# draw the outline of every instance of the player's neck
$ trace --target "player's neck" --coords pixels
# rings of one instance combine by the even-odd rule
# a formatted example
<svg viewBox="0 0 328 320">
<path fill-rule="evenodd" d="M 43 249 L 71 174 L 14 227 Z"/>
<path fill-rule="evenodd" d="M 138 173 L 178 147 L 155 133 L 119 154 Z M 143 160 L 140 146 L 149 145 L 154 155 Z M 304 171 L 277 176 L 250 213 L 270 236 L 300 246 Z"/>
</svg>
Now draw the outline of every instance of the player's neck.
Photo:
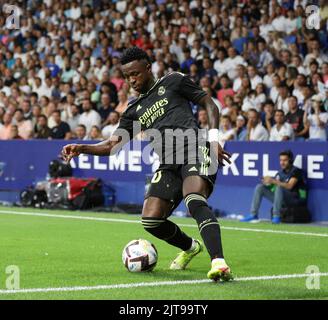
<svg viewBox="0 0 328 320">
<path fill-rule="evenodd" d="M 151 90 L 154 85 L 155 85 L 156 81 L 154 77 L 151 77 L 148 82 L 146 86 L 145 91 L 140 93 L 141 94 L 146 94 Z"/>
</svg>

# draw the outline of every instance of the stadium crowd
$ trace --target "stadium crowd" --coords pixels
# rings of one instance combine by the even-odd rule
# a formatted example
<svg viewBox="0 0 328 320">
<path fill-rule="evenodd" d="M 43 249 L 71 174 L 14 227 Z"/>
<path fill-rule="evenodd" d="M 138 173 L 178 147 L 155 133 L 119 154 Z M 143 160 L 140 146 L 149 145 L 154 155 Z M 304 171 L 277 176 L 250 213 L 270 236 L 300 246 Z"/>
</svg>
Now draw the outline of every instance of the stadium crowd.
<svg viewBox="0 0 328 320">
<path fill-rule="evenodd" d="M 221 112 L 220 140 L 280 141 L 285 140 L 327 140 L 328 126 L 328 1 L 284 0 L 236 0 L 192 1 L 150 0 L 118 1 L 96 0 L 91 1 L 73 0 L 15 1 L 20 9 L 20 29 L 13 30 L 8 27 L 4 16 L 0 17 L 0 131 L 0 139 L 86 139 L 97 140 L 110 137 L 119 124 L 120 116 L 136 93 L 127 85 L 120 69 L 119 58 L 125 48 L 135 46 L 143 48 L 153 58 L 152 70 L 156 77 L 162 77 L 169 72 L 178 71 L 187 74 L 213 97 Z M 306 7 L 311 4 L 320 5 L 320 30 L 307 21 Z M 206 128 L 208 123 L 206 110 L 199 110 L 193 106 L 201 128 Z"/>
</svg>

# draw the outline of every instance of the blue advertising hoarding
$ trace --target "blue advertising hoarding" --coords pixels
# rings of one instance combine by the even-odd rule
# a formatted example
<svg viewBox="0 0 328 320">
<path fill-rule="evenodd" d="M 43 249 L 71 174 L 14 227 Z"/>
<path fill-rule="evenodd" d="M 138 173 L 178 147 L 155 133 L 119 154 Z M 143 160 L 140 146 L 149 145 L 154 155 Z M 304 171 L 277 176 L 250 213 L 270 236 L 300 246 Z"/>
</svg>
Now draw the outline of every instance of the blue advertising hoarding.
<svg viewBox="0 0 328 320">
<path fill-rule="evenodd" d="M 279 152 L 288 149 L 292 150 L 295 156 L 295 165 L 303 169 L 307 177 L 309 188 L 309 205 L 315 220 L 328 220 L 328 211 L 326 207 L 328 192 L 327 176 L 328 172 L 327 156 L 328 150 L 328 143 L 324 142 L 233 142 L 228 142 L 225 146 L 226 150 L 232 153 L 232 165 L 224 167 L 218 174 L 217 185 L 213 194 L 210 199 L 211 205 L 228 213 L 247 213 L 250 203 L 253 190 L 256 184 L 260 182 L 262 176 L 267 175 L 273 176 L 279 168 Z M 131 203 L 143 203 L 145 177 L 153 172 L 158 167 L 158 161 L 147 144 L 139 142 L 132 146 L 127 144 L 116 156 L 104 157 L 81 155 L 71 163 L 74 169 L 74 176 L 83 177 L 98 177 L 111 184 L 116 188 L 118 202 Z M 67 141 L 32 140 L 26 141 L 16 140 L 12 141 L 0 141 L 0 190 L 21 190 L 30 185 L 35 181 L 44 180 L 47 174 L 50 161 L 58 158 L 62 147 Z M 263 208 L 262 212 L 267 218 L 268 203 Z M 238 202 L 234 201 L 238 194 Z"/>
</svg>

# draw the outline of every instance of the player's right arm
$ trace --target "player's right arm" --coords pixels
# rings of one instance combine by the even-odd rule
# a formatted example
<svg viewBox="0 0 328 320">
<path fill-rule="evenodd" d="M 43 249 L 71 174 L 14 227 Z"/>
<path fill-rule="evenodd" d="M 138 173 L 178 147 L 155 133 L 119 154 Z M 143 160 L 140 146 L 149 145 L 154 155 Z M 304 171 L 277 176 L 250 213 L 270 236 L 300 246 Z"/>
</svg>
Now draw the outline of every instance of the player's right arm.
<svg viewBox="0 0 328 320">
<path fill-rule="evenodd" d="M 111 154 L 113 149 L 116 145 L 120 143 L 120 141 L 119 137 L 115 136 L 112 137 L 99 143 L 91 145 L 85 144 L 69 144 L 64 146 L 62 150 L 62 154 L 66 162 L 69 162 L 72 158 L 80 155 L 81 154 L 86 154 L 102 156 L 110 155 Z"/>
<path fill-rule="evenodd" d="M 127 115 L 123 113 L 119 126 L 110 138 L 96 144 L 69 144 L 63 147 L 62 152 L 63 157 L 66 162 L 69 162 L 73 157 L 77 157 L 81 154 L 85 154 L 101 156 L 108 156 L 114 154 L 119 151 L 121 146 L 122 146 L 132 138 L 136 133 L 133 133 L 133 119 Z"/>
</svg>

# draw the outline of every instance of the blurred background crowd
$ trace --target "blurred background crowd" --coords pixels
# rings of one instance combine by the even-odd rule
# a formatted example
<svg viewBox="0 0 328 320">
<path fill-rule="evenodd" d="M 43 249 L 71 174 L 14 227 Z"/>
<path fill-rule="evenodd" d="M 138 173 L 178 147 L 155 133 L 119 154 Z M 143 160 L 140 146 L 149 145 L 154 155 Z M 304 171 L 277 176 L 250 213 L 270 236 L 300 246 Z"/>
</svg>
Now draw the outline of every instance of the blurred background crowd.
<svg viewBox="0 0 328 320">
<path fill-rule="evenodd" d="M 125 83 L 118 59 L 126 47 L 139 46 L 148 52 L 152 59 L 152 71 L 158 79 L 171 71 L 179 71 L 187 74 L 212 96 L 221 112 L 220 140 L 278 141 L 287 140 L 327 140 L 328 126 L 328 1 L 280 0 L 215 0 L 211 1 L 153 0 L 110 1 L 106 0 L 85 1 L 81 0 L 26 0 L 10 2 L 20 8 L 20 28 L 15 30 L 6 27 L 6 15 L 0 16 L 0 139 L 81 139 L 98 140 L 110 137 L 119 124 L 120 118 L 128 103 L 137 94 Z M 193 107 L 201 128 L 207 128 L 208 122 L 206 111 Z M 307 15 L 309 5 L 317 5 L 320 9 L 317 22 Z"/>
</svg>

